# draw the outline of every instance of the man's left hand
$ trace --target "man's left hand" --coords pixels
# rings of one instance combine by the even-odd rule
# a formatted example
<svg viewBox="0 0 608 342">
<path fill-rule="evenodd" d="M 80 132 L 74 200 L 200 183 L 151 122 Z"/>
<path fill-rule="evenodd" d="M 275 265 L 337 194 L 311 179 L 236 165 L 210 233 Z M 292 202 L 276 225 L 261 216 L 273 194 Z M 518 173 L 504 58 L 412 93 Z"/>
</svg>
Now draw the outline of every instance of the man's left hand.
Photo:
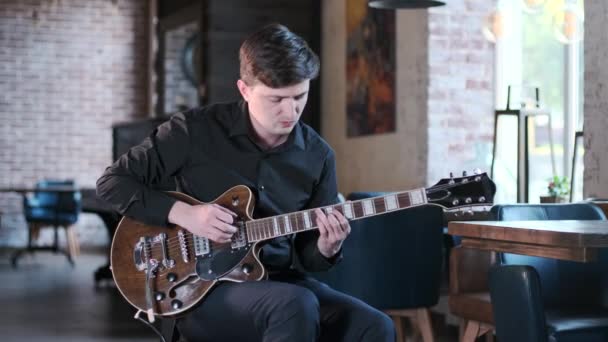
<svg viewBox="0 0 608 342">
<path fill-rule="evenodd" d="M 320 234 L 317 244 L 319 250 L 322 255 L 327 258 L 330 258 L 334 256 L 339 252 L 343 242 L 350 233 L 351 229 L 349 223 L 343 215 L 339 211 L 335 210 L 326 215 L 323 211 L 318 208 L 315 209 L 316 219 L 316 224 L 319 230 Z"/>
</svg>

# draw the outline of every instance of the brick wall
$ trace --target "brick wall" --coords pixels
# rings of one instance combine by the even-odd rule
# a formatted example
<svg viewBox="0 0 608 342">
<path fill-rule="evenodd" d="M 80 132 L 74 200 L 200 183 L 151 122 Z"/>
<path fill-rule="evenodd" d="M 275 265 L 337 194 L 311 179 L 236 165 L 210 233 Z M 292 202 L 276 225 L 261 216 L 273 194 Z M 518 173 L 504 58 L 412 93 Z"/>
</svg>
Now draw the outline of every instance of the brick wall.
<svg viewBox="0 0 608 342">
<path fill-rule="evenodd" d="M 0 187 L 32 185 L 40 178 L 74 179 L 81 187 L 93 187 L 97 178 L 111 161 L 111 123 L 145 116 L 145 93 L 147 51 L 146 28 L 146 0 L 31 0 L 27 1 L 3 0 L 0 11 Z M 4 212 L 0 234 L 0 245 L 22 246 L 26 240 L 25 225 L 21 213 L 21 199 L 17 194 L 4 194 L 0 195 L 0 211 Z M 96 241 L 103 245 L 108 241 L 101 221 L 92 214 L 82 215 L 78 228 L 82 245 Z"/>
<path fill-rule="evenodd" d="M 480 169 L 490 171 L 493 133 L 494 91 L 493 71 L 494 65 L 494 46 L 483 38 L 481 31 L 484 18 L 493 10 L 496 1 L 476 0 L 448 1 L 446 6 L 429 9 L 429 44 L 428 131 L 428 182 L 433 183 L 452 172 L 459 174 L 464 170 Z"/>
</svg>

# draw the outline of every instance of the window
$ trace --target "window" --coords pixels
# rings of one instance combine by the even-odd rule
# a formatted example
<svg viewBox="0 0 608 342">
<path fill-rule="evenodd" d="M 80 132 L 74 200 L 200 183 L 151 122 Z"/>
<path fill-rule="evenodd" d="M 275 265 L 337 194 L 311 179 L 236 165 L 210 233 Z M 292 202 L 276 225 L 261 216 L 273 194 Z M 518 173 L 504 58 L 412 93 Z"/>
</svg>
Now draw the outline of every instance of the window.
<svg viewBox="0 0 608 342">
<path fill-rule="evenodd" d="M 512 91 L 510 105 L 512 109 L 524 106 L 536 106 L 534 89 L 538 87 L 540 95 L 540 107 L 551 111 L 551 120 L 542 117 L 536 118 L 529 128 L 529 173 L 528 202 L 537 204 L 541 195 L 546 195 L 548 182 L 554 172 L 561 176 L 572 177 L 571 172 L 575 132 L 582 129 L 582 110 L 583 50 L 582 45 L 584 13 L 583 0 L 498 0 L 495 14 L 489 16 L 485 31 L 496 44 L 496 99 L 496 109 L 506 108 L 507 88 L 511 84 Z M 497 160 L 493 178 L 499 187 L 495 202 L 515 202 L 517 175 L 513 157 L 517 155 L 517 144 L 509 132 L 497 132 L 497 143 L 503 156 L 501 160 Z M 582 200 L 582 183 L 576 178 L 573 200 Z M 576 165 L 577 174 L 582 174 L 582 158 L 577 158 Z M 551 151 L 551 137 L 555 160 L 555 172 L 552 164 Z"/>
</svg>

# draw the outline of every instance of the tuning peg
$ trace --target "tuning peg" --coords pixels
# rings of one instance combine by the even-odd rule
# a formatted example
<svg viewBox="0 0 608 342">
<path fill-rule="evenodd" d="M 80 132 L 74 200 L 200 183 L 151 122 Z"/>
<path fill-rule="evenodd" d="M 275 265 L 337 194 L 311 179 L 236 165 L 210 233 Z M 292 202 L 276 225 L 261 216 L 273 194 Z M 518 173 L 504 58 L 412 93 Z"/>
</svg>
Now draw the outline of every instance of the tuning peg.
<svg viewBox="0 0 608 342">
<path fill-rule="evenodd" d="M 450 172 L 449 174 L 451 179 L 452 177 L 453 179 L 453 172 Z"/>
<path fill-rule="evenodd" d="M 462 172 L 463 177 L 466 177 L 467 176 L 467 172 L 465 171 Z"/>
<path fill-rule="evenodd" d="M 480 169 L 479 168 L 475 168 L 474 170 L 474 174 L 477 175 L 481 174 L 482 173 Z"/>
</svg>

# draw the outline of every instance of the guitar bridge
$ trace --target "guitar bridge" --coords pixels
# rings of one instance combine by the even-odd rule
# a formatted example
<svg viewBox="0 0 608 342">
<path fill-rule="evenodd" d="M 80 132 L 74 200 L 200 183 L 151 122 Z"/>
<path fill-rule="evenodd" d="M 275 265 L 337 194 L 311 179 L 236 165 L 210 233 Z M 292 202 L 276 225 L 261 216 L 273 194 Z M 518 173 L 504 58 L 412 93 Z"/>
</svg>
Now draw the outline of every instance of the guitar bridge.
<svg viewBox="0 0 608 342">
<path fill-rule="evenodd" d="M 167 241 L 168 239 L 167 234 L 163 233 L 153 237 L 140 237 L 140 239 L 136 245 L 133 252 L 134 264 L 139 271 L 143 271 L 150 268 L 150 264 L 158 264 L 158 260 L 156 260 L 152 254 L 153 247 L 159 248 L 161 253 L 162 261 L 162 265 L 166 268 L 171 268 L 175 266 L 175 261 L 169 257 L 169 254 Z"/>
<path fill-rule="evenodd" d="M 140 237 L 140 239 L 135 246 L 133 253 L 134 263 L 136 267 L 139 271 L 144 271 L 148 268 L 149 262 L 152 258 L 151 253 L 150 237 Z"/>
</svg>

